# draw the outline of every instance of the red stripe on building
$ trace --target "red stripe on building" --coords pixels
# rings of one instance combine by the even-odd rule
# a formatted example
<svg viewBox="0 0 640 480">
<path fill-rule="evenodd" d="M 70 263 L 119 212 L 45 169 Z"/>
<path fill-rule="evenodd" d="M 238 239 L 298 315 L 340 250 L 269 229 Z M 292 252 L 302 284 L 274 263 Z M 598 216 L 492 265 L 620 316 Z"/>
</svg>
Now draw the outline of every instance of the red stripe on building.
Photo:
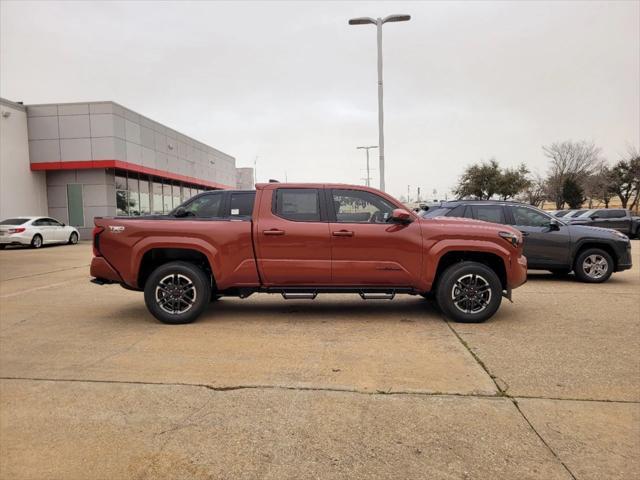
<svg viewBox="0 0 640 480">
<path fill-rule="evenodd" d="M 115 168 L 169 179 L 211 188 L 222 189 L 232 189 L 233 187 L 215 182 L 211 182 L 197 178 L 178 174 L 139 165 L 119 160 L 87 160 L 85 161 L 47 162 L 31 163 L 30 168 L 35 171 L 60 170 L 93 169 Z"/>
</svg>

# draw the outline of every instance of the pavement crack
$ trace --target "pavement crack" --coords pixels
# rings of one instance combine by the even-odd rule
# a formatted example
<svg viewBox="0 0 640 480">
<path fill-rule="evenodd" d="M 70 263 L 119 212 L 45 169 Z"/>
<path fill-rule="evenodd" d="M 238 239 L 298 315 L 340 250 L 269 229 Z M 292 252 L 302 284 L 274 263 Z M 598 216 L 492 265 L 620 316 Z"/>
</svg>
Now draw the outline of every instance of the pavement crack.
<svg viewBox="0 0 640 480">
<path fill-rule="evenodd" d="M 492 399 L 505 398 L 513 402 L 519 399 L 549 400 L 558 401 L 580 401 L 610 403 L 640 404 L 640 401 L 626 400 L 609 400 L 549 397 L 535 396 L 521 396 L 513 397 L 502 392 L 494 394 L 476 393 L 445 392 L 437 391 L 430 392 L 426 391 L 377 390 L 367 391 L 347 388 L 327 387 L 258 384 L 254 385 L 240 385 L 218 386 L 206 384 L 174 382 L 158 382 L 127 380 L 111 380 L 89 379 L 28 377 L 10 376 L 1 376 L 0 380 L 19 381 L 64 382 L 133 385 L 166 386 L 204 388 L 216 392 L 226 392 L 246 390 L 277 390 L 323 392 L 345 393 L 372 396 L 395 396 L 440 397 L 462 397 Z"/>
<path fill-rule="evenodd" d="M 445 322 L 451 331 L 474 359 L 478 364 L 486 373 L 491 379 L 499 393 L 499 396 L 503 397 L 511 401 L 514 406 L 531 430 L 539 439 L 552 455 L 566 471 L 573 480 L 577 480 L 574 474 L 538 431 L 520 408 L 516 398 L 512 397 L 507 393 L 508 385 L 505 381 L 492 374 L 488 367 L 463 339 L 453 327 L 449 321 L 445 319 Z M 505 384 L 505 388 L 501 387 L 501 383 Z"/>
</svg>

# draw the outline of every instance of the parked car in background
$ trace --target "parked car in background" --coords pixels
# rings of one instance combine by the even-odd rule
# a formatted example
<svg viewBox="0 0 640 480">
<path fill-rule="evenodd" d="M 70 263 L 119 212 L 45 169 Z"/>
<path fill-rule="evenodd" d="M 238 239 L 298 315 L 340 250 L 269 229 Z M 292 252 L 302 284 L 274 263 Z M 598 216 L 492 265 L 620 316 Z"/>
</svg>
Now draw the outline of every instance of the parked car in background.
<svg viewBox="0 0 640 480">
<path fill-rule="evenodd" d="M 569 220 L 568 219 L 577 217 L 578 216 L 588 211 L 588 209 L 580 209 L 576 210 L 571 210 L 561 217 L 565 222 Z"/>
<path fill-rule="evenodd" d="M 549 213 L 559 218 L 563 217 L 564 216 L 572 210 L 564 209 L 566 210 L 558 210 L 550 211 Z"/>
<path fill-rule="evenodd" d="M 569 221 L 572 225 L 580 225 L 595 226 L 605 228 L 613 229 L 625 234 L 631 238 L 637 238 L 640 234 L 640 216 L 633 216 L 629 210 L 618 208 L 611 208 L 609 209 L 594 209 L 584 211 L 581 215 L 572 217 Z"/>
<path fill-rule="evenodd" d="M 462 217 L 510 225 L 521 231 L 524 237 L 524 253 L 527 258 L 529 268 L 548 270 L 555 274 L 567 274 L 573 271 L 578 279 L 585 282 L 596 283 L 604 282 L 615 272 L 631 268 L 631 245 L 628 237 L 616 231 L 575 224 L 569 224 L 539 209 L 526 204 L 514 202 L 461 200 L 444 203 L 439 207 L 420 214 L 426 218 L 439 216 L 454 217 Z"/>
<path fill-rule="evenodd" d="M 4 249 L 7 245 L 25 245 L 34 248 L 39 248 L 47 244 L 65 243 L 76 244 L 79 239 L 79 233 L 77 229 L 50 217 L 28 216 L 21 216 L 3 220 L 0 224 L 0 249 Z"/>
</svg>

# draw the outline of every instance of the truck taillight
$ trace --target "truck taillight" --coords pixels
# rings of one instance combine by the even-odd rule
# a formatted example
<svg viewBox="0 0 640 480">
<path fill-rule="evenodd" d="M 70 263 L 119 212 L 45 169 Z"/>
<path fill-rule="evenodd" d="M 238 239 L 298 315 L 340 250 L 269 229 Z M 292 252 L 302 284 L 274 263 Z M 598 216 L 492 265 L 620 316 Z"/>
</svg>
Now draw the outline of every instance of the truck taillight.
<svg viewBox="0 0 640 480">
<path fill-rule="evenodd" d="M 95 226 L 92 232 L 93 242 L 93 255 L 97 257 L 97 256 L 101 256 L 100 250 L 99 247 L 99 235 L 104 231 L 104 227 L 99 226 Z"/>
<path fill-rule="evenodd" d="M 21 233 L 25 231 L 25 228 L 23 227 L 19 227 L 17 228 L 13 228 L 8 230 L 9 235 L 10 234 Z"/>
</svg>

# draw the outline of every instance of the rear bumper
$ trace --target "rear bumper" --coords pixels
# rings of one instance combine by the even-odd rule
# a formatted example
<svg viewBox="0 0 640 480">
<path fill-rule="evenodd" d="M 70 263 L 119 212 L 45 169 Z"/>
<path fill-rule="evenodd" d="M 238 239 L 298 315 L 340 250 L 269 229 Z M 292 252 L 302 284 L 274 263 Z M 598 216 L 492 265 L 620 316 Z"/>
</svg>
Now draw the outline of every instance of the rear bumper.
<svg viewBox="0 0 640 480">
<path fill-rule="evenodd" d="M 90 268 L 90 275 L 99 281 L 93 283 L 101 284 L 110 283 L 123 283 L 122 279 L 113 267 L 102 257 L 93 257 Z"/>
<path fill-rule="evenodd" d="M 527 281 L 527 260 L 524 255 L 520 255 L 518 258 L 511 262 L 510 269 L 507 276 L 508 289 L 511 290 L 520 286 Z"/>
<path fill-rule="evenodd" d="M 18 234 L 0 235 L 0 244 L 5 245 L 29 245 L 32 239 L 32 235 L 27 234 L 23 234 L 17 233 Z"/>
</svg>

